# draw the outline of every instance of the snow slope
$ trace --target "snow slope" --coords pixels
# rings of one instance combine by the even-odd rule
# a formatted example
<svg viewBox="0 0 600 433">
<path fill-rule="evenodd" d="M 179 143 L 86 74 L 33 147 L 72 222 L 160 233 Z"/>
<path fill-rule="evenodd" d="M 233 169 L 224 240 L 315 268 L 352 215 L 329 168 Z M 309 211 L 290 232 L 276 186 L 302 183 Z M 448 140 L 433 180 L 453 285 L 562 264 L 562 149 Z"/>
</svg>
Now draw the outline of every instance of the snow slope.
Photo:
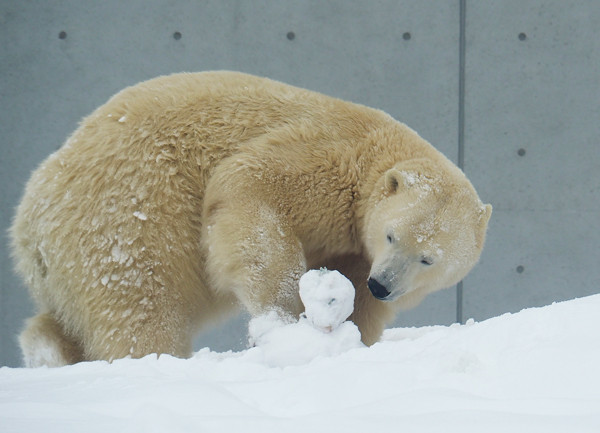
<svg viewBox="0 0 600 433">
<path fill-rule="evenodd" d="M 304 432 L 503 432 L 600 432 L 600 294 L 589 297 L 464 325 L 387 330 L 382 342 L 368 348 L 357 345 L 350 328 L 336 335 L 347 323 L 333 332 L 321 333 L 340 349 L 329 353 L 319 336 L 313 345 L 314 330 L 297 324 L 272 328 L 278 338 L 258 340 L 257 346 L 242 352 L 214 353 L 205 348 L 189 360 L 151 356 L 142 359 L 84 363 L 56 369 L 0 369 L 0 433 L 13 432 Z"/>
</svg>

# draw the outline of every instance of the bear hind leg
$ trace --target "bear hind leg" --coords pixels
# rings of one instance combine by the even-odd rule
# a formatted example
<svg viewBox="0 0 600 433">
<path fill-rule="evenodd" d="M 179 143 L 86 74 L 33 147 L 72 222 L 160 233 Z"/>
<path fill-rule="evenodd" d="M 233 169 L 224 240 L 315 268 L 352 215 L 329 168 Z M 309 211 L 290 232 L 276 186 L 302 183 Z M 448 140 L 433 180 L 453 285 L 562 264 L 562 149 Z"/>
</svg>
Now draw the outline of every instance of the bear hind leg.
<svg viewBox="0 0 600 433">
<path fill-rule="evenodd" d="M 26 326 L 19 337 L 19 341 L 23 355 L 24 363 L 26 367 L 37 367 L 41 366 L 56 367 L 77 363 L 84 360 L 82 349 L 76 341 L 66 335 L 60 323 L 50 313 L 41 313 L 31 318 L 27 321 Z"/>
</svg>

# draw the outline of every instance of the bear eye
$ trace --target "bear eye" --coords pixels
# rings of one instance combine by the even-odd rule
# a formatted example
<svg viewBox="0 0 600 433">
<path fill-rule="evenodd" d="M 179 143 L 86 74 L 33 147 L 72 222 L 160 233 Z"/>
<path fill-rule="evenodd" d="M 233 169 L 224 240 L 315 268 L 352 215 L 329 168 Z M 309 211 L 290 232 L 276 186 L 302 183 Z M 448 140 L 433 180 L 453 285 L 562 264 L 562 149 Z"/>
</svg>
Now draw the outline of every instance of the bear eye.
<svg viewBox="0 0 600 433">
<path fill-rule="evenodd" d="M 425 256 L 421 258 L 421 262 L 420 263 L 426 266 L 429 266 L 433 264 L 433 259 L 431 257 L 427 257 Z"/>
<path fill-rule="evenodd" d="M 393 237 L 389 234 L 388 233 L 387 238 L 388 243 L 390 243 L 390 245 L 393 241 Z"/>
</svg>

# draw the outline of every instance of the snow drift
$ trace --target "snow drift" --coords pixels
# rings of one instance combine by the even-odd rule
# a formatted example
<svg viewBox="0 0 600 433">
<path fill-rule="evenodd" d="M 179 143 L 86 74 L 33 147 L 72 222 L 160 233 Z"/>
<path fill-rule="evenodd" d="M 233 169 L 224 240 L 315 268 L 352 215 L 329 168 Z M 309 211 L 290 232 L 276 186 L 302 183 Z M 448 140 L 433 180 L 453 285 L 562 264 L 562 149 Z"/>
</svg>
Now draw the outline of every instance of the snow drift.
<svg viewBox="0 0 600 433">
<path fill-rule="evenodd" d="M 352 331 L 323 333 L 338 350 L 328 351 L 321 340 L 313 340 L 315 329 L 297 325 L 263 326 L 261 335 L 275 329 L 278 337 L 241 352 L 216 353 L 204 348 L 187 361 L 167 356 L 149 356 L 139 360 L 83 363 L 56 369 L 0 369 L 0 431 L 5 432 L 237 432 L 357 432 L 361 431 L 446 432 L 600 432 L 600 294 L 488 320 L 459 325 L 387 330 L 381 342 L 368 348 L 356 343 Z M 310 353 L 310 357 L 295 357 L 294 353 Z"/>
</svg>

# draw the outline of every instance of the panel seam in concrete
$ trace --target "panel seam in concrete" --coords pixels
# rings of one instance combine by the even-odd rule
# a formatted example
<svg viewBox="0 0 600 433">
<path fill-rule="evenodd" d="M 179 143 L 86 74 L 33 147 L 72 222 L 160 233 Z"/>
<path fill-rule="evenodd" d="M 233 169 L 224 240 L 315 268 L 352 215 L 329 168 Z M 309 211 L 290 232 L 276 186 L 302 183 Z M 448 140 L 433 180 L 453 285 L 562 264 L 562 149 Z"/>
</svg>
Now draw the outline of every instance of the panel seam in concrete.
<svg viewBox="0 0 600 433">
<path fill-rule="evenodd" d="M 466 0 L 459 0 L 459 51 L 458 98 L 458 166 L 464 171 L 464 145 L 465 109 L 465 51 L 466 43 L 465 38 L 466 28 Z M 461 280 L 456 287 L 457 296 L 456 315 L 456 321 L 463 324 L 463 283 Z"/>
</svg>

